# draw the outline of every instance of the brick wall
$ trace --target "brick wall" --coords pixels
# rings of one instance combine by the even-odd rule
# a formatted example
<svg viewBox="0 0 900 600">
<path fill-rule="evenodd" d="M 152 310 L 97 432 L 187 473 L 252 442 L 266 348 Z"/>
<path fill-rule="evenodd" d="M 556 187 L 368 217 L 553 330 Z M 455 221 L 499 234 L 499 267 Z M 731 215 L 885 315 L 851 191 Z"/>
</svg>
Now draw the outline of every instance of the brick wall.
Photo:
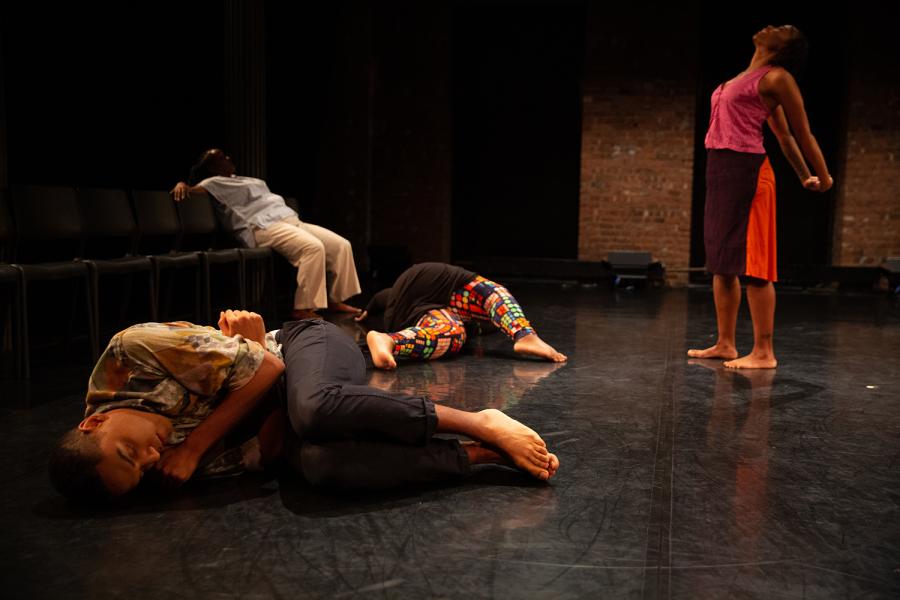
<svg viewBox="0 0 900 600">
<path fill-rule="evenodd" d="M 603 260 L 611 250 L 650 251 L 655 259 L 666 263 L 669 282 L 675 285 L 687 283 L 687 272 L 676 272 L 689 266 L 694 139 L 698 23 L 696 9 L 673 8 L 663 4 L 647 8 L 657 16 L 650 22 L 633 10 L 621 9 L 623 14 L 611 14 L 589 2 L 587 16 L 587 42 L 584 81 L 579 240 L 579 260 Z"/>
<path fill-rule="evenodd" d="M 849 67 L 850 71 L 846 142 L 843 168 L 837 171 L 838 190 L 834 224 L 833 264 L 844 266 L 880 264 L 887 256 L 900 256 L 900 86 L 896 75 L 900 67 L 900 52 L 893 32 L 871 30 L 880 26 L 869 21 L 864 32 L 861 22 L 856 24 L 854 35 L 856 40 L 865 39 L 865 43 L 853 43 Z"/>
</svg>

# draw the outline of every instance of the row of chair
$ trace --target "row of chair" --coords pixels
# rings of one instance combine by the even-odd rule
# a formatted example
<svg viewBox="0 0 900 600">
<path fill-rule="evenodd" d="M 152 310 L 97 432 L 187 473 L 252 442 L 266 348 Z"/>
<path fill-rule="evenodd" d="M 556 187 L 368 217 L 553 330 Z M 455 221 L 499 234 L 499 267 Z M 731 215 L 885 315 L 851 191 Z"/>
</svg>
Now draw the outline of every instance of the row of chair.
<svg viewBox="0 0 900 600">
<path fill-rule="evenodd" d="M 12 289 L 12 332 L 10 337 L 17 348 L 15 370 L 18 377 L 30 377 L 28 312 L 29 300 L 27 290 L 33 282 L 66 280 L 78 282 L 84 290 L 85 321 L 93 357 L 98 356 L 101 319 L 99 298 L 108 277 L 127 275 L 139 277 L 146 281 L 150 320 L 157 320 L 160 316 L 161 279 L 164 272 L 190 270 L 194 272 L 195 320 L 212 323 L 211 267 L 218 264 L 232 267 L 240 305 L 247 306 L 248 292 L 256 304 L 266 303 L 270 316 L 275 312 L 275 282 L 273 253 L 267 248 L 242 248 L 222 218 L 217 218 L 216 203 L 207 195 L 194 194 L 177 204 L 166 191 L 81 188 L 53 186 L 13 186 L 0 195 L 0 286 Z"/>
</svg>

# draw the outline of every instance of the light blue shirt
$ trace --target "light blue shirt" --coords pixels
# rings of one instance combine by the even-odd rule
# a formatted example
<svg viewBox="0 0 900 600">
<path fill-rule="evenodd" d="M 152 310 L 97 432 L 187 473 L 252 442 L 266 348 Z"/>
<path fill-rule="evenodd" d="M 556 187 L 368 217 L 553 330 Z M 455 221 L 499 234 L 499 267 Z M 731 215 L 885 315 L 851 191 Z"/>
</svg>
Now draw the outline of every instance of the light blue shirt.
<svg viewBox="0 0 900 600">
<path fill-rule="evenodd" d="M 225 208 L 225 215 L 235 232 L 248 247 L 257 247 L 253 230 L 262 230 L 289 217 L 296 217 L 297 213 L 285 204 L 283 197 L 270 191 L 265 181 L 253 177 L 235 176 L 228 177 L 216 176 L 202 180 L 198 185 L 206 190 Z"/>
</svg>

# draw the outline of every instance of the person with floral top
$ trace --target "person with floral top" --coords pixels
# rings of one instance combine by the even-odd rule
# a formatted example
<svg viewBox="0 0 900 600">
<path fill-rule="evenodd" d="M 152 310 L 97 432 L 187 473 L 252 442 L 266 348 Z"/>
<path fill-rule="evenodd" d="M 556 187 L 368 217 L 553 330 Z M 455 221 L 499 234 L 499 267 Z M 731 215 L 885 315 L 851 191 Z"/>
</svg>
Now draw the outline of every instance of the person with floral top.
<svg viewBox="0 0 900 600">
<path fill-rule="evenodd" d="M 220 315 L 219 330 L 183 322 L 137 324 L 115 335 L 98 362 L 89 380 L 85 418 L 59 441 L 49 464 L 51 481 L 60 493 L 75 501 L 94 503 L 109 501 L 137 487 L 146 472 L 153 471 L 165 485 L 179 485 L 208 463 L 225 435 L 250 415 L 285 372 L 285 392 L 263 423 L 258 436 L 263 463 L 283 456 L 313 484 L 344 488 L 372 488 L 465 476 L 474 464 L 508 464 L 545 481 L 554 475 L 560 463 L 536 432 L 495 409 L 467 412 L 439 405 L 426 398 L 389 393 L 366 385 L 366 366 L 361 352 L 351 338 L 331 323 L 316 319 L 287 322 L 280 331 L 267 333 L 260 315 L 244 311 L 226 311 Z M 466 443 L 434 436 L 441 433 L 462 434 L 474 440 Z"/>
</svg>

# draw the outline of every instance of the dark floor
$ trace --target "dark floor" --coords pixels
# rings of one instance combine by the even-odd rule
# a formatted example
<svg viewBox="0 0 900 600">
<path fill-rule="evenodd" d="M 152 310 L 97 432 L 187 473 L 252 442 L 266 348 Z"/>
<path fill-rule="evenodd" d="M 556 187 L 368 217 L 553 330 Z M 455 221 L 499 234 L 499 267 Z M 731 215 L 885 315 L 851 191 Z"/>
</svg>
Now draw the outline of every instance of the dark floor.
<svg viewBox="0 0 900 600">
<path fill-rule="evenodd" d="M 82 513 L 67 506 L 50 488 L 43 470 L 49 443 L 82 415 L 81 397 L 72 395 L 28 409 L 0 411 L 2 477 L 0 595 L 5 598 L 423 598 L 899 598 L 900 587 L 900 308 L 885 296 L 779 293 L 776 372 L 729 372 L 713 361 L 689 362 L 685 349 L 712 340 L 714 317 L 709 290 L 629 292 L 517 283 L 510 285 L 544 338 L 571 357 L 565 366 L 516 360 L 502 334 L 473 339 L 461 358 L 401 366 L 396 373 L 371 373 L 381 386 L 426 392 L 441 402 L 469 409 L 499 407 L 538 430 L 562 460 L 558 476 L 547 486 L 502 468 L 481 471 L 463 485 L 420 487 L 352 497 L 312 491 L 299 477 L 246 477 L 187 487 L 174 497 L 148 498 L 131 507 L 103 513 Z M 743 350 L 749 349 L 750 323 L 743 312 L 738 336 Z"/>
</svg>

